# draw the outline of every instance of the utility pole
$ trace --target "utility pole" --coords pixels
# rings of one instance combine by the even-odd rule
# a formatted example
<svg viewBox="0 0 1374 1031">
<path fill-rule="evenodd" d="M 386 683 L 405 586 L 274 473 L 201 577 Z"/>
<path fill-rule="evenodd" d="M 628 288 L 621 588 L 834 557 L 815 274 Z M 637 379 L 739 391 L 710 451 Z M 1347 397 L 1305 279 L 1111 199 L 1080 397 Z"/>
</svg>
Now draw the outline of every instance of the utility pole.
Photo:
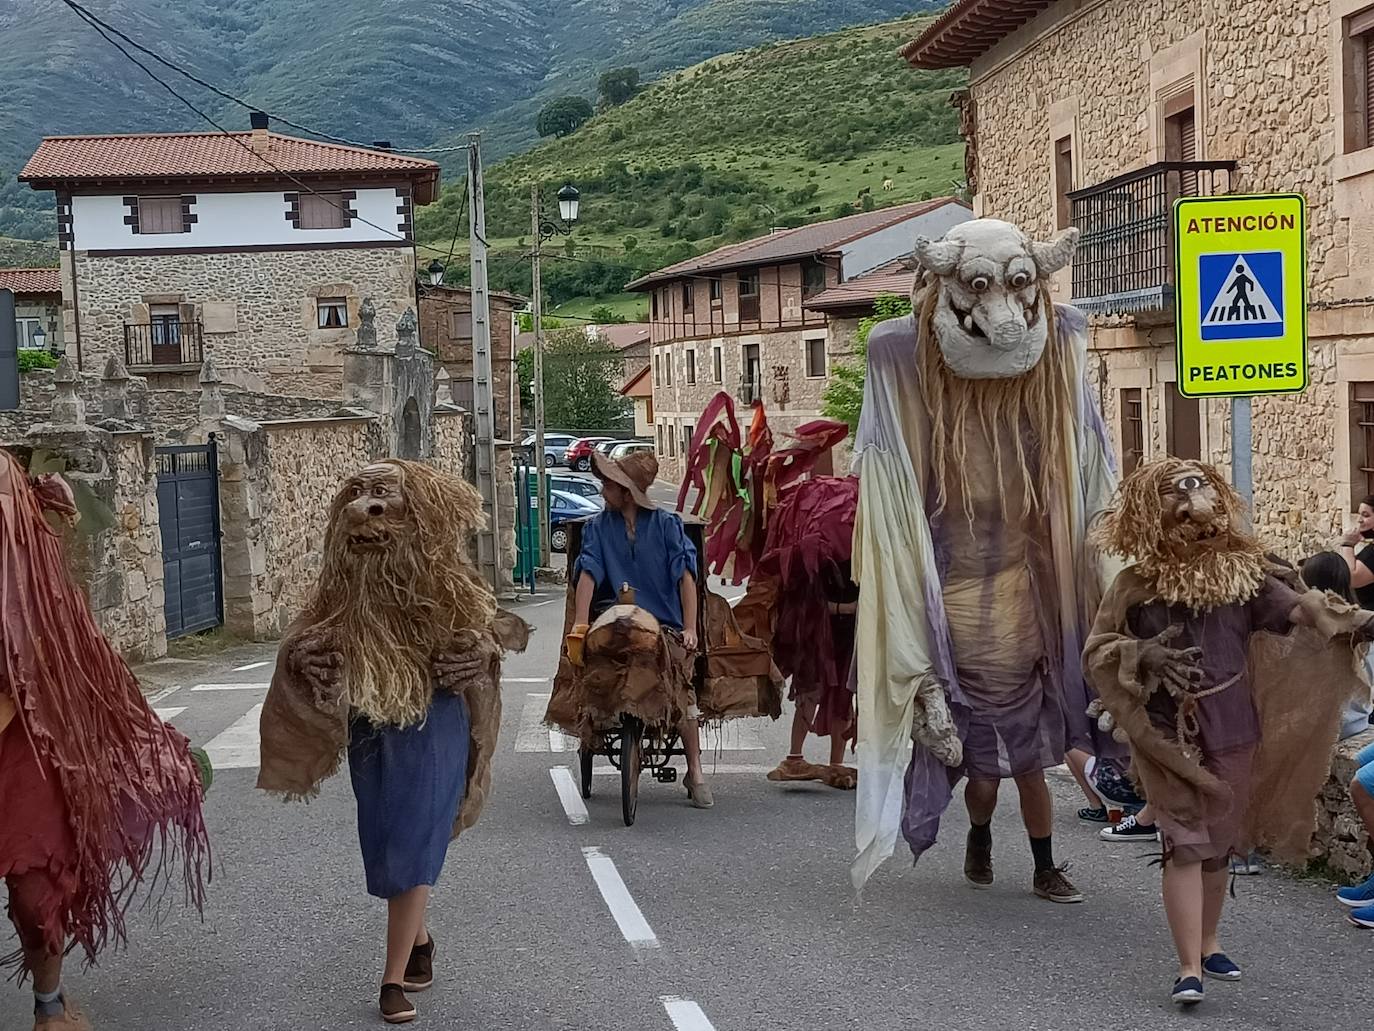
<svg viewBox="0 0 1374 1031">
<path fill-rule="evenodd" d="M 496 591 L 501 591 L 500 532 L 496 485 L 496 464 L 492 356 L 484 188 L 479 133 L 468 135 L 468 182 L 470 222 L 470 266 L 473 350 L 473 402 L 475 421 L 475 473 L 488 525 L 478 538 L 478 566 Z"/>
<path fill-rule="evenodd" d="M 544 447 L 545 422 L 543 360 L 544 356 L 544 343 L 542 323 L 542 283 L 541 279 L 542 227 L 540 186 L 536 181 L 531 187 L 532 227 L 533 252 L 532 257 L 532 324 L 534 336 L 534 404 L 535 430 L 534 459 L 537 481 L 537 529 L 539 544 L 539 566 L 546 569 L 550 563 L 550 543 L 548 483 Z"/>
</svg>

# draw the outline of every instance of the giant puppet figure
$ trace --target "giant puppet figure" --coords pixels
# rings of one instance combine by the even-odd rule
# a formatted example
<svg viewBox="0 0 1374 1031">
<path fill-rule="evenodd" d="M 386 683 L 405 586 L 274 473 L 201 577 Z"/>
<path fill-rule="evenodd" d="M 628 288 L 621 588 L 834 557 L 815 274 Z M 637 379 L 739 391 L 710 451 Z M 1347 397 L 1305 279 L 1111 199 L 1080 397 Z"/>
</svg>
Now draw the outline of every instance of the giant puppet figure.
<svg viewBox="0 0 1374 1031">
<path fill-rule="evenodd" d="M 1087 541 L 1087 525 L 1110 503 L 1114 474 L 1102 420 L 1086 380 L 1086 320 L 1079 311 L 1050 301 L 1050 278 L 1070 263 L 1078 233 L 1070 229 L 1049 243 L 1036 242 L 1007 222 L 981 218 L 954 227 L 941 241 L 918 240 L 914 315 L 877 325 L 869 339 L 865 401 L 855 449 L 861 492 L 853 552 L 854 577 L 861 589 L 857 631 L 859 763 L 854 880 L 858 888 L 893 851 L 899 828 L 917 858 L 935 842 L 942 815 L 962 777 L 971 820 L 964 872 L 976 887 L 993 882 L 991 820 L 1001 780 L 1015 780 L 1036 863 L 1033 890 L 1052 901 L 1075 902 L 1083 898 L 1052 860 L 1050 798 L 1042 771 L 1062 762 L 1068 746 L 1094 748 L 1079 658 L 1103 577 Z"/>
</svg>

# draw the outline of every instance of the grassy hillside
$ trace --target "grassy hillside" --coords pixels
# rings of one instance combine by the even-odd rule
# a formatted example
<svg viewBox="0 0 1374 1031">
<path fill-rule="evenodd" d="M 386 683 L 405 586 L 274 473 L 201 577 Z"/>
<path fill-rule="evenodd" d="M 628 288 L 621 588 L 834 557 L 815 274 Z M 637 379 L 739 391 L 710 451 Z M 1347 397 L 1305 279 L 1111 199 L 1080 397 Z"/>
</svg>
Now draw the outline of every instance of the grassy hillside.
<svg viewBox="0 0 1374 1031">
<path fill-rule="evenodd" d="M 43 267 L 56 266 L 58 262 L 58 250 L 55 244 L 0 236 L 0 267 Z"/>
<path fill-rule="evenodd" d="M 676 69 L 750 41 L 786 38 L 888 16 L 927 5 L 929 0 L 713 0 L 306 0 L 135 0 L 84 0 L 94 14 L 188 70 L 253 104 L 329 133 L 365 142 L 387 138 L 399 146 L 425 146 L 449 140 L 467 127 L 488 125 L 504 110 L 508 154 L 531 142 L 534 113 L 514 115 L 513 107 L 544 91 L 593 94 L 597 74 L 609 65 L 633 63 L 646 43 L 646 76 Z M 0 233 L 46 239 L 55 234 L 51 198 L 14 183 L 14 176 L 43 134 L 201 130 L 209 127 L 151 80 L 57 0 L 3 0 L 0 14 Z M 176 89 L 225 127 L 247 128 L 247 112 L 159 66 L 153 65 Z M 738 26 L 731 9 L 746 6 L 759 12 L 747 31 Z"/>
<path fill-rule="evenodd" d="M 897 57 L 897 48 L 921 29 L 922 19 L 903 20 L 720 56 L 661 80 L 624 105 L 597 116 L 571 136 L 545 144 L 488 170 L 488 230 L 499 253 L 493 262 L 493 280 L 508 289 L 528 290 L 528 269 L 518 255 L 529 248 L 529 183 L 544 183 L 547 210 L 556 210 L 553 195 L 566 178 L 582 191 L 582 217 L 571 243 L 557 239 L 550 249 L 577 261 L 551 261 L 545 285 L 554 301 L 616 293 L 637 269 L 650 269 L 730 240 L 849 213 L 857 204 L 881 206 L 958 192 L 962 172 L 962 146 L 948 95 L 964 82 L 963 72 L 916 72 Z M 462 209 L 460 183 L 416 216 L 420 238 L 445 249 Z"/>
</svg>

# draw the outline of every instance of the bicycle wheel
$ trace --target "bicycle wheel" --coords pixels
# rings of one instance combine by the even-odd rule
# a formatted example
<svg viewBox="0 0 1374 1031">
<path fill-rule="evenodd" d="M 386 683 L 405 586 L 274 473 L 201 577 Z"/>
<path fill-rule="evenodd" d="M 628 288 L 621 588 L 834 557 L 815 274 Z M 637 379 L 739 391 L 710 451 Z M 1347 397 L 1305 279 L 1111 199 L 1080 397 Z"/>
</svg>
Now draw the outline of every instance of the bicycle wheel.
<svg viewBox="0 0 1374 1031">
<path fill-rule="evenodd" d="M 620 768 L 622 784 L 622 805 L 624 821 L 627 827 L 633 826 L 636 817 L 640 776 L 642 761 L 642 739 L 643 729 L 640 721 L 632 717 L 623 717 L 621 735 Z"/>
</svg>

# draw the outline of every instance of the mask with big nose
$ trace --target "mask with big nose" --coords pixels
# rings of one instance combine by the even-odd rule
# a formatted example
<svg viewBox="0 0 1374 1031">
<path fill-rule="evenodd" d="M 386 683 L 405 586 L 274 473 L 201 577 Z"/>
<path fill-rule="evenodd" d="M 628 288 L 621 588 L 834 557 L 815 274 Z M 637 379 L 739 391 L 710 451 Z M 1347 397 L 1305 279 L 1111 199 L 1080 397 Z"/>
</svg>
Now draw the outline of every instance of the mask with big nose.
<svg viewBox="0 0 1374 1031">
<path fill-rule="evenodd" d="M 1200 540 L 1216 536 L 1227 529 L 1228 519 L 1216 490 L 1201 469 L 1194 467 L 1184 467 L 1161 490 L 1163 530 L 1177 532 L 1193 540 Z"/>
</svg>

